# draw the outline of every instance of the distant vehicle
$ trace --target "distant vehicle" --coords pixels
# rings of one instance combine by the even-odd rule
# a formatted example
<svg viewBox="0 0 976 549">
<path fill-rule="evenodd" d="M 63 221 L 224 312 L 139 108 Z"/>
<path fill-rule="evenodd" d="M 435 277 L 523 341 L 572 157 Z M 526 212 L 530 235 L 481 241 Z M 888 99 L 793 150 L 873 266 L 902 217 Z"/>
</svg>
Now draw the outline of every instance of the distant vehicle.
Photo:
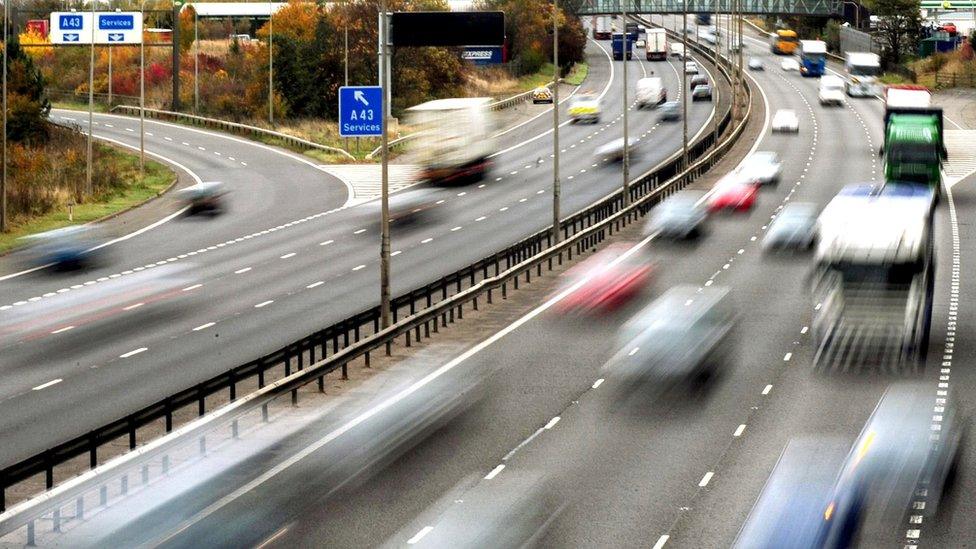
<svg viewBox="0 0 976 549">
<path fill-rule="evenodd" d="M 685 64 L 685 74 L 699 74 L 699 69 L 697 63 L 693 61 L 687 61 Z"/>
<path fill-rule="evenodd" d="M 886 179 L 921 184 L 934 189 L 937 196 L 941 196 L 942 166 L 947 154 L 944 142 L 943 110 L 931 105 L 931 91 L 921 86 L 903 85 L 885 88 L 885 139 L 882 149 Z"/>
<path fill-rule="evenodd" d="M 748 69 L 756 71 L 760 71 L 764 70 L 764 66 L 762 61 L 758 58 L 753 57 L 748 60 Z"/>
<path fill-rule="evenodd" d="M 487 98 L 449 98 L 430 101 L 407 109 L 407 122 L 417 131 L 417 137 L 413 140 L 412 149 L 416 152 L 421 169 L 420 179 L 424 181 L 447 184 L 477 181 L 483 179 L 490 169 L 490 157 L 495 151 L 496 114 L 488 108 L 493 99 Z"/>
<path fill-rule="evenodd" d="M 954 36 L 958 33 L 957 27 L 954 23 L 950 22 L 946 22 L 938 29 Z"/>
<path fill-rule="evenodd" d="M 701 84 L 693 88 L 691 93 L 692 101 L 701 101 L 705 100 L 710 101 L 712 100 L 712 87 L 708 84 Z"/>
<path fill-rule="evenodd" d="M 701 31 L 698 36 L 699 40 L 702 40 L 713 46 L 717 44 L 718 40 L 718 36 L 711 32 L 705 31 Z"/>
<path fill-rule="evenodd" d="M 613 60 L 623 60 L 626 51 L 626 60 L 632 60 L 633 46 L 635 39 L 628 35 L 621 33 L 614 33 L 612 36 L 612 42 Z"/>
<path fill-rule="evenodd" d="M 662 121 L 674 121 L 681 120 L 682 114 L 682 107 L 680 101 L 669 101 L 662 104 L 658 109 L 660 113 L 659 118 Z"/>
<path fill-rule="evenodd" d="M 817 40 L 801 40 L 799 43 L 799 54 L 801 62 L 800 72 L 802 76 L 813 77 L 817 77 L 821 76 L 825 73 L 827 46 L 825 42 Z"/>
<path fill-rule="evenodd" d="M 705 193 L 700 191 L 681 191 L 657 205 L 651 211 L 644 232 L 645 236 L 656 233 L 662 238 L 683 239 L 703 236 L 707 220 L 707 211 L 703 204 Z"/>
<path fill-rule="evenodd" d="M 561 314 L 573 313 L 580 314 L 599 314 L 612 312 L 635 298 L 647 287 L 653 275 L 655 266 L 643 254 L 631 254 L 628 258 L 615 263 L 634 243 L 615 243 L 567 271 L 563 276 L 565 282 L 561 287 L 560 292 L 585 280 L 580 286 L 555 304 L 555 311 Z"/>
<path fill-rule="evenodd" d="M 696 14 L 696 25 L 711 25 L 711 15 L 707 13 Z"/>
<path fill-rule="evenodd" d="M 232 34 L 228 36 L 231 41 L 237 40 L 238 42 L 247 43 L 252 41 L 252 37 L 248 34 Z"/>
<path fill-rule="evenodd" d="M 593 40 L 610 40 L 611 38 L 612 30 L 611 21 L 609 16 L 602 15 L 593 17 Z"/>
<path fill-rule="evenodd" d="M 624 382 L 640 384 L 649 383 L 654 390 L 665 390 L 679 384 L 697 385 L 715 376 L 729 365 L 734 344 L 735 310 L 730 291 L 726 288 L 715 286 L 700 288 L 696 285 L 680 285 L 670 289 L 631 318 L 619 332 L 617 343 L 618 351 L 604 367 L 608 375 Z"/>
<path fill-rule="evenodd" d="M 388 204 L 391 222 L 395 223 L 396 227 L 420 223 L 433 213 L 440 196 L 435 189 L 422 185 L 416 185 L 395 193 L 390 193 Z M 375 208 L 373 219 L 379 219 L 380 212 L 376 205 L 370 204 Z"/>
<path fill-rule="evenodd" d="M 680 58 L 684 57 L 684 44 L 680 43 L 670 43 L 669 46 L 669 53 L 670 57 L 675 57 Z"/>
<path fill-rule="evenodd" d="M 825 75 L 821 77 L 818 94 L 818 99 L 821 105 L 832 105 L 843 106 L 844 102 L 844 89 L 845 83 L 840 77 L 833 75 Z"/>
<path fill-rule="evenodd" d="M 809 250 L 816 244 L 816 228 L 818 212 L 817 205 L 810 203 L 790 202 L 777 214 L 775 219 L 771 222 L 762 243 L 763 251 L 784 250 Z"/>
<path fill-rule="evenodd" d="M 725 210 L 738 211 L 749 211 L 754 207 L 758 196 L 758 185 L 754 184 L 751 180 L 745 179 L 738 174 L 734 172 L 725 176 L 716 183 L 707 201 L 708 212 L 716 212 Z"/>
<path fill-rule="evenodd" d="M 881 86 L 877 78 L 881 71 L 880 58 L 877 54 L 866 52 L 847 52 L 845 59 L 845 68 L 847 75 L 846 93 L 850 96 L 873 97 L 881 94 Z"/>
<path fill-rule="evenodd" d="M 845 459 L 848 443 L 844 438 L 826 438 L 805 437 L 790 440 L 777 462 L 733 544 L 733 549 L 768 549 L 777 548 L 808 549 L 845 549 L 856 545 L 857 535 L 864 511 L 864 497 L 861 488 L 854 484 L 838 485 L 837 478 Z"/>
<path fill-rule="evenodd" d="M 553 103 L 553 93 L 549 88 L 545 86 L 541 86 L 534 89 L 532 95 L 533 104 L 545 103 L 549 104 Z"/>
<path fill-rule="evenodd" d="M 794 71 L 799 71 L 800 67 L 799 63 L 794 59 L 788 58 L 781 61 L 781 67 L 783 71 L 791 72 Z"/>
<path fill-rule="evenodd" d="M 772 126 L 771 131 L 775 133 L 785 132 L 792 133 L 798 133 L 799 129 L 799 120 L 795 111 L 787 109 L 778 109 L 774 114 L 771 125 Z"/>
<path fill-rule="evenodd" d="M 177 196 L 188 206 L 187 215 L 192 215 L 204 213 L 212 215 L 216 215 L 223 212 L 225 199 L 227 192 L 226 188 L 222 182 L 210 181 L 212 182 L 202 182 L 185 188 L 178 191 Z"/>
<path fill-rule="evenodd" d="M 102 253 L 95 249 L 96 245 L 92 229 L 84 225 L 75 225 L 22 237 L 18 239 L 29 247 L 23 253 L 35 267 L 50 266 L 59 271 L 64 271 L 88 268 L 97 265 Z"/>
<path fill-rule="evenodd" d="M 761 185 L 774 185 L 778 183 L 780 178 L 782 164 L 779 160 L 777 153 L 770 151 L 757 151 L 745 159 L 743 163 L 736 171 L 744 178 L 755 182 Z"/>
<path fill-rule="evenodd" d="M 798 37 L 795 31 L 787 29 L 780 29 L 771 34 L 770 41 L 771 49 L 772 53 L 779 55 L 792 55 L 795 51 L 798 44 Z"/>
<path fill-rule="evenodd" d="M 733 36 L 730 42 L 729 49 L 732 52 L 738 52 L 745 48 L 738 36 Z"/>
<path fill-rule="evenodd" d="M 637 109 L 642 109 L 649 106 L 653 107 L 665 102 L 667 99 L 667 91 L 661 78 L 657 77 L 646 77 L 637 81 L 636 96 Z"/>
<path fill-rule="evenodd" d="M 669 50 L 667 37 L 665 29 L 661 28 L 652 28 L 647 31 L 645 43 L 646 60 L 665 60 Z"/>
<path fill-rule="evenodd" d="M 605 159 L 613 161 L 621 161 L 624 156 L 624 138 L 618 138 L 597 148 L 593 156 L 598 159 Z M 636 146 L 636 141 L 632 138 L 628 138 L 628 145 L 627 150 L 629 155 L 632 155 Z"/>
<path fill-rule="evenodd" d="M 709 85 L 708 77 L 704 75 L 699 74 L 691 77 L 689 84 L 690 89 L 694 90 L 697 86 L 702 85 Z"/>
<path fill-rule="evenodd" d="M 579 94 L 572 99 L 568 111 L 570 119 L 573 123 L 586 122 L 595 124 L 599 122 L 600 118 L 601 108 L 600 103 L 596 96 L 591 94 Z"/>
</svg>

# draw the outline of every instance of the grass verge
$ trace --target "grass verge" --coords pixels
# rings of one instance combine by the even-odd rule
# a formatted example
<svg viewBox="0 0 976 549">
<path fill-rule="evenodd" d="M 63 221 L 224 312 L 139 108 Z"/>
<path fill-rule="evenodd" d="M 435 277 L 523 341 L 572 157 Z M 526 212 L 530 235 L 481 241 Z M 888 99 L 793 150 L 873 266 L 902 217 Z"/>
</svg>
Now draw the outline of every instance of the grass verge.
<svg viewBox="0 0 976 549">
<path fill-rule="evenodd" d="M 76 205 L 73 209 L 73 221 L 69 221 L 67 210 L 53 212 L 14 223 L 8 232 L 0 234 L 0 253 L 19 247 L 18 238 L 67 226 L 91 222 L 136 206 L 152 198 L 168 188 L 175 178 L 175 174 L 167 167 L 158 162 L 146 160 L 146 175 L 144 181 L 139 179 L 139 156 L 104 145 L 97 144 L 102 149 L 101 162 L 113 162 L 131 184 L 108 195 L 103 201 Z"/>
</svg>

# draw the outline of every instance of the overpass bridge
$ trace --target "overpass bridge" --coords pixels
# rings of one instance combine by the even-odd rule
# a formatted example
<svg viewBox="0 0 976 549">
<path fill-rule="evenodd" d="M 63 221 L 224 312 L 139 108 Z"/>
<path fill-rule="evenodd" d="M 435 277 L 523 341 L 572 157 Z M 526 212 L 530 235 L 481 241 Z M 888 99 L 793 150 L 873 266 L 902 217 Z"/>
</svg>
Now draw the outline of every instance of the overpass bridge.
<svg viewBox="0 0 976 549">
<path fill-rule="evenodd" d="M 732 8 L 732 0 L 590 0 L 583 3 L 576 12 L 580 15 L 603 15 L 620 13 L 625 8 L 627 12 L 639 14 L 673 14 L 685 11 L 692 14 L 704 13 L 727 12 Z M 745 14 L 770 15 L 800 15 L 821 16 L 842 15 L 843 0 L 740 0 L 735 8 Z"/>
</svg>

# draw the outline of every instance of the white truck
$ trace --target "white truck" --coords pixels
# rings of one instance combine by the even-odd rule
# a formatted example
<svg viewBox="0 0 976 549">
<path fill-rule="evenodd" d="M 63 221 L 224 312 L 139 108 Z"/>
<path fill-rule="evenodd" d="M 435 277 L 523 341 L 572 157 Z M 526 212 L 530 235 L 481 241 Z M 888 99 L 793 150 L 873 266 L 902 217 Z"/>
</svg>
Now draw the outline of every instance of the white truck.
<svg viewBox="0 0 976 549">
<path fill-rule="evenodd" d="M 594 16 L 593 21 L 593 40 L 610 40 L 612 32 L 612 28 L 611 21 L 609 16 L 601 15 L 603 16 Z"/>
<path fill-rule="evenodd" d="M 815 362 L 819 368 L 849 372 L 861 368 L 890 373 L 918 370 L 923 364 L 927 352 L 932 311 L 934 274 L 932 220 L 935 195 L 929 187 L 890 183 L 848 185 L 827 205 L 818 220 L 819 235 L 813 280 L 814 314 L 812 326 L 816 349 Z"/>
<path fill-rule="evenodd" d="M 495 135 L 497 124 L 495 113 L 488 106 L 494 101 L 490 98 L 451 98 L 431 101 L 407 109 L 407 121 L 417 134 L 411 147 L 421 168 L 420 179 L 434 183 L 462 183 L 478 181 L 484 178 L 490 166 L 489 158 L 495 151 Z"/>
<path fill-rule="evenodd" d="M 665 29 L 661 28 L 651 28 L 647 30 L 645 48 L 647 60 L 666 60 L 668 53 L 668 43 Z"/>
<path fill-rule="evenodd" d="M 866 52 L 848 52 L 845 59 L 845 67 L 847 76 L 846 93 L 850 96 L 873 97 L 881 94 L 881 88 L 877 78 L 881 71 L 880 58 L 877 54 Z"/>
</svg>

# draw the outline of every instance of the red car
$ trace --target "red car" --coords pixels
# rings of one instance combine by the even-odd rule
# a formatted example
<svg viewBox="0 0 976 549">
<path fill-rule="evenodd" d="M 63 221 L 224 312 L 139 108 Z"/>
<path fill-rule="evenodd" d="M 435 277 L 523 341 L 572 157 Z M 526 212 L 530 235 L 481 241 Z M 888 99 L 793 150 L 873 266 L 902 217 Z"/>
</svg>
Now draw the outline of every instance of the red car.
<svg viewBox="0 0 976 549">
<path fill-rule="evenodd" d="M 613 262 L 634 245 L 633 243 L 616 243 L 569 270 L 564 275 L 566 281 L 559 293 L 578 285 L 554 306 L 554 310 L 560 313 L 591 314 L 612 312 L 638 295 L 647 285 L 651 278 L 655 266 L 642 254 L 636 253 L 614 264 Z"/>
<path fill-rule="evenodd" d="M 751 210 L 754 206 L 759 193 L 759 184 L 754 181 L 743 179 L 736 174 L 730 174 L 717 183 L 707 202 L 709 212 L 716 212 L 724 210 L 743 211 Z"/>
</svg>

